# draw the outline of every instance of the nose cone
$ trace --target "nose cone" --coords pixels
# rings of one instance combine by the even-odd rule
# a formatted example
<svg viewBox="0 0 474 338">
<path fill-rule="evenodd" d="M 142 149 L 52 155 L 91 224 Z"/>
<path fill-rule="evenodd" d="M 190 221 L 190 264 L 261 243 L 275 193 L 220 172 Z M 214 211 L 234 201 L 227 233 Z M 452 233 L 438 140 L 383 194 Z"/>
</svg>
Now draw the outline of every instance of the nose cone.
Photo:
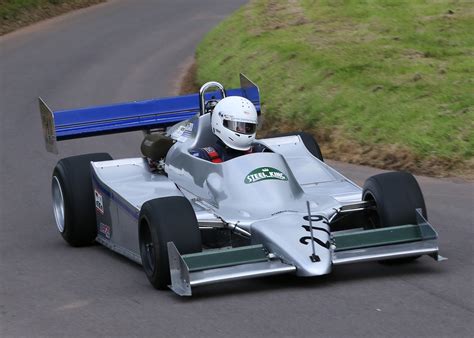
<svg viewBox="0 0 474 338">
<path fill-rule="evenodd" d="M 285 263 L 291 264 L 297 267 L 297 276 L 314 276 L 328 274 L 331 270 L 332 262 L 331 258 L 330 245 L 329 226 L 325 223 L 323 217 L 314 215 L 312 217 L 313 238 L 311 235 L 309 221 L 307 215 L 303 214 L 286 214 L 254 223 L 251 228 L 252 238 L 252 242 L 256 244 L 262 244 L 271 252 L 283 259 Z M 313 247 L 311 242 L 314 242 L 315 257 L 313 257 Z"/>
</svg>

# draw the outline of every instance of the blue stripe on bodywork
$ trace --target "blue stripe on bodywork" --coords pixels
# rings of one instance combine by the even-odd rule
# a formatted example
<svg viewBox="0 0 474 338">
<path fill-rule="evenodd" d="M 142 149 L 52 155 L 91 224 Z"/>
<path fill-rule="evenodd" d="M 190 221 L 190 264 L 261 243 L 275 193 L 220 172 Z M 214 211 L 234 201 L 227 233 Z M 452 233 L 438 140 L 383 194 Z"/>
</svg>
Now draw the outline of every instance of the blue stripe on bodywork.
<svg viewBox="0 0 474 338">
<path fill-rule="evenodd" d="M 122 201 L 120 197 L 116 197 L 114 193 L 110 192 L 107 187 L 103 183 L 99 181 L 95 175 L 91 175 L 95 186 L 98 190 L 109 198 L 113 201 L 122 209 L 131 216 L 135 219 L 138 220 L 139 216 L 139 211 L 131 207 L 124 202 Z"/>
</svg>

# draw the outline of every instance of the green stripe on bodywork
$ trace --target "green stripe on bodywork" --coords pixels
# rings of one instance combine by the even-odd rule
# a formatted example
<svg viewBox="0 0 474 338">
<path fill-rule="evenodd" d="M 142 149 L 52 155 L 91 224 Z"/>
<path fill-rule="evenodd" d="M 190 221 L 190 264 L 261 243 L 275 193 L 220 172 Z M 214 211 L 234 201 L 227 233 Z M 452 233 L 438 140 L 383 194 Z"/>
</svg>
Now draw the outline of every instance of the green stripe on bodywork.
<svg viewBox="0 0 474 338">
<path fill-rule="evenodd" d="M 333 234 L 336 247 L 335 252 L 340 251 L 386 245 L 433 239 L 437 239 L 437 234 L 431 227 L 429 224 L 422 224 L 420 225 L 405 225 L 393 227 L 367 230 L 338 234 Z"/>
<path fill-rule="evenodd" d="M 184 255 L 182 257 L 188 267 L 190 272 L 202 270 L 211 269 L 230 266 L 244 264 L 266 261 L 267 259 L 266 253 L 262 245 L 254 245 L 235 248 L 214 250 L 206 251 L 199 253 Z"/>
</svg>

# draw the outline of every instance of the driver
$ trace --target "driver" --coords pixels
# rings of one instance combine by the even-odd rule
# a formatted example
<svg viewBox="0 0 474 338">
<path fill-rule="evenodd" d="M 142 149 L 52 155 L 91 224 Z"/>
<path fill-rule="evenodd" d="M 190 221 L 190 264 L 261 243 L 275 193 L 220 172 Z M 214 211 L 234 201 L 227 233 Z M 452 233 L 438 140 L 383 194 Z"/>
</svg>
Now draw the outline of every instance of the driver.
<svg viewBox="0 0 474 338">
<path fill-rule="evenodd" d="M 258 143 L 254 143 L 258 121 L 256 109 L 252 102 L 243 97 L 237 96 L 230 96 L 224 98 L 217 103 L 211 114 L 211 124 L 212 132 L 219 138 L 215 144 L 202 148 L 195 148 L 190 150 L 191 155 L 216 163 L 220 163 L 245 154 L 268 151 L 266 147 Z"/>
</svg>

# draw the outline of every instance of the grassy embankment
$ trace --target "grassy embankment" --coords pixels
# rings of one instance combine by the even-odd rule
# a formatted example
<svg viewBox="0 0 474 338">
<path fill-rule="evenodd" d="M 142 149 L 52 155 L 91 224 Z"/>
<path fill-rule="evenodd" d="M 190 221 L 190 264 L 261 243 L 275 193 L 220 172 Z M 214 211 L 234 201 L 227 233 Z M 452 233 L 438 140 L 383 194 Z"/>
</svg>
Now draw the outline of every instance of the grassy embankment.
<svg viewBox="0 0 474 338">
<path fill-rule="evenodd" d="M 90 5 L 106 1 L 107 0 L 0 0 L 0 36 L 19 28 L 41 20 L 55 16 L 72 10 L 90 6 Z"/>
<path fill-rule="evenodd" d="M 266 120 L 265 133 L 295 129 L 306 129 L 316 135 L 326 157 L 385 168 L 410 170 L 417 173 L 436 175 L 459 175 L 472 178 L 474 159 L 474 6 L 468 1 L 386 1 L 252 0 L 206 36 L 196 51 L 196 82 L 200 84 L 210 80 L 217 80 L 229 87 L 238 86 L 238 72 L 242 71 L 260 86 Z"/>
</svg>

